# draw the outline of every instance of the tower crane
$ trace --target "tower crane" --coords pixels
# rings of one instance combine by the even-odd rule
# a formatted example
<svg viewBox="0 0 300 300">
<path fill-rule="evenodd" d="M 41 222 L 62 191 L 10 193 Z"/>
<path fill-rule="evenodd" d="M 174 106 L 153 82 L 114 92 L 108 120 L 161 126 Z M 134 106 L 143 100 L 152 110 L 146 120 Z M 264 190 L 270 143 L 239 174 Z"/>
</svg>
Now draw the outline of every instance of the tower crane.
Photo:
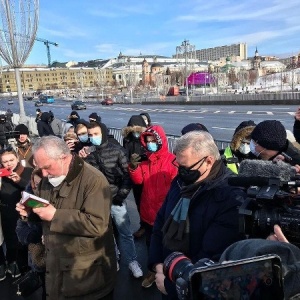
<svg viewBox="0 0 300 300">
<path fill-rule="evenodd" d="M 56 46 L 57 48 L 58 44 L 59 43 L 52 42 L 48 40 L 36 37 L 35 40 L 38 41 L 43 42 L 47 49 L 48 65 L 49 68 L 51 65 L 51 59 L 50 50 L 50 46 L 49 46 L 50 44 Z M 23 37 L 27 37 L 26 36 L 22 34 L 15 33 L 13 34 L 19 36 Z M 9 33 L 7 31 L 0 29 L 1 32 Z"/>
<path fill-rule="evenodd" d="M 50 44 L 56 46 L 57 48 L 58 44 L 59 43 L 52 42 L 48 40 L 39 38 L 38 37 L 34 39 L 37 41 L 43 42 L 47 49 L 48 65 L 49 69 L 51 65 L 50 45 L 49 47 Z"/>
</svg>

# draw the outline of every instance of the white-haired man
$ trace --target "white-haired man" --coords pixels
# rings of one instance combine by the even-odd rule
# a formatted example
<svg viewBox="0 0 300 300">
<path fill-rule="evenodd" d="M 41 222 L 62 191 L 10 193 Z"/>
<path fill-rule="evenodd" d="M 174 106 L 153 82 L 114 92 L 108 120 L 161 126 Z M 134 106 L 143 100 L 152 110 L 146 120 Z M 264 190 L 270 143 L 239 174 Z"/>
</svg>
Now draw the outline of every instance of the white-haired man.
<svg viewBox="0 0 300 300">
<path fill-rule="evenodd" d="M 203 258 L 208 258 L 217 261 L 224 250 L 231 244 L 241 238 L 239 231 L 239 220 L 238 207 L 246 196 L 241 189 L 228 186 L 227 179 L 232 173 L 221 161 L 219 151 L 211 135 L 204 131 L 192 131 L 179 138 L 176 142 L 174 151 L 176 155 L 174 162 L 178 167 L 178 176 L 174 179 L 164 202 L 156 217 L 150 246 L 148 267 L 156 272 L 156 285 L 162 293 L 167 294 L 167 299 L 177 299 L 175 286 L 162 272 L 164 259 L 174 251 L 181 251 L 194 263 Z"/>
<path fill-rule="evenodd" d="M 111 194 L 108 182 L 102 173 L 85 162 L 77 156 L 71 154 L 67 144 L 60 138 L 53 136 L 48 136 L 37 140 L 32 149 L 35 163 L 42 173 L 43 178 L 37 189 L 37 195 L 50 201 L 49 206 L 31 209 L 43 220 L 43 233 L 46 252 L 46 287 L 47 299 L 55 300 L 66 299 L 113 299 L 113 290 L 116 274 L 116 261 L 114 249 L 113 235 L 110 216 Z M 18 204 L 17 209 L 23 217 L 28 213 L 22 205 Z"/>
</svg>

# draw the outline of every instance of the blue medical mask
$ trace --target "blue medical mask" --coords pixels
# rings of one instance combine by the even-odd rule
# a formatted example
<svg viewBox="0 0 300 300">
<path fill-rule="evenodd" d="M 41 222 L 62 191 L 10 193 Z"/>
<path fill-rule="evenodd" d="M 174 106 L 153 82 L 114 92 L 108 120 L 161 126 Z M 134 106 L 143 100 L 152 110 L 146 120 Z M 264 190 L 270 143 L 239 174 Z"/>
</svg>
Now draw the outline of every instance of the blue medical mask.
<svg viewBox="0 0 300 300">
<path fill-rule="evenodd" d="M 152 152 L 156 152 L 158 150 L 158 146 L 157 143 L 153 142 L 148 142 L 147 145 L 147 149 Z"/>
<path fill-rule="evenodd" d="M 140 132 L 133 132 L 132 134 L 135 138 L 139 138 L 141 134 Z"/>
<path fill-rule="evenodd" d="M 98 146 L 100 145 L 102 141 L 102 137 L 100 136 L 92 136 L 94 137 L 89 137 L 90 141 L 93 145 Z"/>
<path fill-rule="evenodd" d="M 79 141 L 83 143 L 86 143 L 88 140 L 89 139 L 88 134 L 86 134 L 78 136 Z"/>
</svg>

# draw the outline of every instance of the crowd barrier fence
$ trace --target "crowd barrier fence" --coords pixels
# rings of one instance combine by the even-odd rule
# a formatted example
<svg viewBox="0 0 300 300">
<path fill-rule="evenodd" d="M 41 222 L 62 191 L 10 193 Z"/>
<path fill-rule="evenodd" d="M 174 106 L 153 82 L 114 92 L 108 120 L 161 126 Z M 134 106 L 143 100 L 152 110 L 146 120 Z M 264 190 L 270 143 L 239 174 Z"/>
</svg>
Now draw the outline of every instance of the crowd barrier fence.
<svg viewBox="0 0 300 300">
<path fill-rule="evenodd" d="M 38 133 L 36 124 L 35 119 L 35 117 L 29 116 L 25 116 L 25 120 L 24 124 L 28 127 L 30 134 L 30 136 L 34 137 L 38 137 Z M 123 143 L 122 129 L 113 127 L 108 127 L 110 134 L 112 134 L 118 142 L 122 145 Z M 169 149 L 172 153 L 174 147 L 175 141 L 179 136 L 175 135 L 167 134 L 168 143 Z M 230 141 L 222 140 L 215 140 L 216 143 L 219 149 L 223 149 L 227 147 L 230 143 Z M 12 119 L 12 121 L 14 125 L 18 125 L 20 120 L 20 118 L 19 114 L 14 113 Z M 7 112 L 3 111 L 0 111 L 0 114 L 4 114 Z M 65 123 L 65 120 L 63 120 L 63 123 Z"/>
</svg>

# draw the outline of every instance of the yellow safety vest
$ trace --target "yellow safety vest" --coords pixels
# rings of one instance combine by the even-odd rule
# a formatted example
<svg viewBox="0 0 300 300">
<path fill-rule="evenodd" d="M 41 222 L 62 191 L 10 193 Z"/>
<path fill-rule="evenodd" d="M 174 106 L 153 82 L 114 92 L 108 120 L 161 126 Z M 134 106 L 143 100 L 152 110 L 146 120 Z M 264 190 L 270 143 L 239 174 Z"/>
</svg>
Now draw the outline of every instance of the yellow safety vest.
<svg viewBox="0 0 300 300">
<path fill-rule="evenodd" d="M 231 150 L 230 146 L 228 146 L 227 148 L 226 146 L 224 153 L 226 160 L 229 158 L 233 158 L 234 157 Z M 236 174 L 238 174 L 238 168 L 236 163 L 228 163 L 226 164 L 229 169 Z"/>
</svg>

